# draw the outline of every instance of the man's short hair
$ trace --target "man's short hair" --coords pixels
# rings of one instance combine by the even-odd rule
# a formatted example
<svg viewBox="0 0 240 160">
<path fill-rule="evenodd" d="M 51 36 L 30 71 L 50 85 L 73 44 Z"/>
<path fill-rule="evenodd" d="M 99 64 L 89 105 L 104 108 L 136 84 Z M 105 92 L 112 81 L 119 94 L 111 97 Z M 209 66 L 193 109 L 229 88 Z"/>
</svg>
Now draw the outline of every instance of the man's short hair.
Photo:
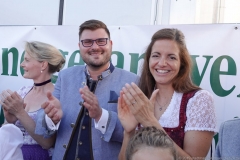
<svg viewBox="0 0 240 160">
<path fill-rule="evenodd" d="M 82 32 L 86 29 L 92 30 L 93 31 L 97 29 L 101 28 L 105 30 L 109 37 L 110 40 L 110 33 L 107 27 L 102 21 L 96 20 L 89 20 L 87 21 L 86 21 L 80 25 L 79 30 L 79 39 L 80 39 Z"/>
</svg>

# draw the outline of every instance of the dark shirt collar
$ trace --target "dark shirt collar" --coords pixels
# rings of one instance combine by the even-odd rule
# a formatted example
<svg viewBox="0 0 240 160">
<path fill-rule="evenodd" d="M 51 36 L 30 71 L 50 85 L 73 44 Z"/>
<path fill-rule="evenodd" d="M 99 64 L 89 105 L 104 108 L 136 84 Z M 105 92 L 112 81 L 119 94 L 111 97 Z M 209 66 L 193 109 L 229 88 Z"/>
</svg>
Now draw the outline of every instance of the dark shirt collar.
<svg viewBox="0 0 240 160">
<path fill-rule="evenodd" d="M 110 61 L 109 67 L 103 72 L 102 73 L 102 74 L 98 76 L 98 80 L 102 80 L 103 79 L 109 75 L 113 72 L 115 68 L 111 62 Z M 85 67 L 85 73 L 86 77 L 92 78 L 91 77 L 91 76 L 88 70 L 87 69 L 87 64 Z"/>
</svg>

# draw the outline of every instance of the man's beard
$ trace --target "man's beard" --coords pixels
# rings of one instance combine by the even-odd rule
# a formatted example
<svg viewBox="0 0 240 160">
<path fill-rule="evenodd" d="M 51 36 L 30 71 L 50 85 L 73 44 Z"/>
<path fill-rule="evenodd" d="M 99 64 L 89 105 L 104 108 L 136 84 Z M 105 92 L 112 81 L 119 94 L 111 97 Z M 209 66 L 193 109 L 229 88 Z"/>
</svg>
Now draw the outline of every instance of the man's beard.
<svg viewBox="0 0 240 160">
<path fill-rule="evenodd" d="M 101 62 L 103 63 L 98 63 L 98 64 L 90 62 L 90 63 L 87 64 L 87 65 L 92 67 L 95 68 L 99 68 L 105 65 L 107 63 Z"/>
<path fill-rule="evenodd" d="M 85 62 L 87 61 L 84 61 L 87 65 L 93 68 L 97 68 L 96 69 L 100 68 L 105 65 L 110 61 L 110 57 L 107 57 L 107 58 L 100 62 L 97 62 L 97 63 L 93 61 L 90 61 L 92 60 Z"/>
</svg>

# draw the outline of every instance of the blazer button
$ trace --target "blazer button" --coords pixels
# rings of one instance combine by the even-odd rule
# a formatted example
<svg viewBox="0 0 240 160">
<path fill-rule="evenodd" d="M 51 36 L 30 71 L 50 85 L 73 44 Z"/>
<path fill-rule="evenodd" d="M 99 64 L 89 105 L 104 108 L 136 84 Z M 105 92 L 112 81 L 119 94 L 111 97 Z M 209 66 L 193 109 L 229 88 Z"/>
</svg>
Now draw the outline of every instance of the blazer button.
<svg viewBox="0 0 240 160">
<path fill-rule="evenodd" d="M 82 126 L 82 129 L 85 129 L 85 126 Z"/>
<path fill-rule="evenodd" d="M 79 145 L 82 145 L 82 142 L 80 140 Z"/>
<path fill-rule="evenodd" d="M 82 106 L 83 102 L 81 101 L 80 100 L 79 105 Z"/>
<path fill-rule="evenodd" d="M 67 146 L 65 143 L 63 146 L 66 150 Z"/>
<path fill-rule="evenodd" d="M 73 129 L 75 125 L 76 124 L 72 123 L 70 125 Z"/>
</svg>

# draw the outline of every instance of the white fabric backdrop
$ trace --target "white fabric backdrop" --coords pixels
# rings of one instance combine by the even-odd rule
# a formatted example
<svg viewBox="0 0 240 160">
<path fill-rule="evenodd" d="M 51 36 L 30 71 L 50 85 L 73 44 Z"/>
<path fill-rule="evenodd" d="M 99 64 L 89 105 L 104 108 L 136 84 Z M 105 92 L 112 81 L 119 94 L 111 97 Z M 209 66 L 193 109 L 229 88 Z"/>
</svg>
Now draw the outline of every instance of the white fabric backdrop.
<svg viewBox="0 0 240 160">
<path fill-rule="evenodd" d="M 146 47 L 150 41 L 151 37 L 157 30 L 168 27 L 180 29 L 185 35 L 188 48 L 192 56 L 196 56 L 197 67 L 200 75 L 204 72 L 200 86 L 212 93 L 214 97 L 217 116 L 218 128 L 223 121 L 240 116 L 240 107 L 237 105 L 240 104 L 240 98 L 236 96 L 240 94 L 240 77 L 237 71 L 240 66 L 240 26 L 237 24 L 218 24 L 214 25 L 180 25 L 158 26 L 109 26 L 113 43 L 113 51 L 121 52 L 125 61 L 121 61 L 119 56 L 113 55 L 112 60 L 113 64 L 117 66 L 117 61 L 123 64 L 123 69 L 130 71 L 134 71 L 134 64 L 136 68 L 137 61 L 133 56 L 141 56 L 145 51 Z M 78 26 L 0 26 L 0 47 L 1 51 L 0 62 L 0 92 L 6 89 L 17 90 L 24 85 L 32 85 L 32 80 L 25 80 L 22 76 L 20 70 L 20 61 L 22 54 L 24 51 L 24 41 L 31 41 L 35 40 L 45 42 L 53 45 L 65 53 L 66 57 L 66 63 L 64 68 L 68 67 L 71 55 L 76 51 L 78 51 Z M 17 76 L 12 76 L 13 56 L 12 52 L 8 54 L 8 66 L 5 60 L 3 63 L 3 53 L 10 50 L 15 47 L 18 53 L 17 66 Z M 222 95 L 221 87 L 225 90 L 230 90 L 233 86 L 233 90 L 227 95 Z M 140 69 L 142 61 L 141 59 L 138 63 L 138 74 L 140 74 Z M 75 63 L 79 63 L 79 53 L 75 58 Z M 206 60 L 205 55 L 210 59 L 207 65 Z M 8 67 L 8 74 L 2 71 Z M 211 76 L 213 77 L 212 84 L 210 80 Z M 217 83 L 220 78 L 220 87 Z M 224 76 L 222 72 L 227 72 Z M 222 75 L 218 75 L 220 71 Z M 221 61 L 221 56 L 224 56 Z M 213 88 L 215 88 L 215 93 Z"/>
</svg>

